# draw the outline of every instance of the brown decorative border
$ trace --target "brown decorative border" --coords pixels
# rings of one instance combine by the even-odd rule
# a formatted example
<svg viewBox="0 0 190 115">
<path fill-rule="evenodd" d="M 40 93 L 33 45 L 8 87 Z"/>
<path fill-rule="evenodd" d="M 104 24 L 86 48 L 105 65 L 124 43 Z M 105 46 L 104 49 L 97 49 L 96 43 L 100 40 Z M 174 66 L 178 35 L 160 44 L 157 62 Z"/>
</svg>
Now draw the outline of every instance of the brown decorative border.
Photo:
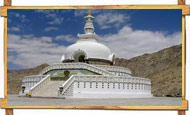
<svg viewBox="0 0 190 115">
<path fill-rule="evenodd" d="M 190 13 L 190 6 L 188 5 L 108 5 L 104 6 L 5 6 L 1 7 L 1 16 L 2 16 L 6 17 L 7 15 L 7 9 L 182 9 L 182 13 L 183 17 L 185 15 L 189 15 Z"/>
</svg>

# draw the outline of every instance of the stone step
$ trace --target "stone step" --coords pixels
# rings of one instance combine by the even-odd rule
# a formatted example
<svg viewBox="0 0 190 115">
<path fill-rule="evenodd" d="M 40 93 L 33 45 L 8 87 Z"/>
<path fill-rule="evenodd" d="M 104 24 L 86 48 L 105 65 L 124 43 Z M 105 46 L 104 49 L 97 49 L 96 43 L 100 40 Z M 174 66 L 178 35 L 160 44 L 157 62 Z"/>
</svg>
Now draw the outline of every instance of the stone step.
<svg viewBox="0 0 190 115">
<path fill-rule="evenodd" d="M 42 97 L 57 97 L 58 93 L 57 91 L 58 91 L 59 86 L 65 82 L 66 81 L 50 81 L 47 83 L 40 89 L 31 96 Z"/>
</svg>

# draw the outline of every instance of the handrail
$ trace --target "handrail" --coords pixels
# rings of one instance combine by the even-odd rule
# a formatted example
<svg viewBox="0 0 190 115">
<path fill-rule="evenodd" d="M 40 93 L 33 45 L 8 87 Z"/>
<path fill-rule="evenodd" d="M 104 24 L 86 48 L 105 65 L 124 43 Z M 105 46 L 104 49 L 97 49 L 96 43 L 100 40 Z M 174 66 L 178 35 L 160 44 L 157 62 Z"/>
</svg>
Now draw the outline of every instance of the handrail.
<svg viewBox="0 0 190 115">
<path fill-rule="evenodd" d="M 40 81 L 42 79 L 47 75 L 32 75 L 30 76 L 25 76 L 22 80 L 23 82 L 27 81 L 31 81 L 31 79 L 34 80 Z"/>
<path fill-rule="evenodd" d="M 47 76 L 45 75 L 31 75 L 29 76 L 24 76 L 23 80 L 25 78 L 33 78 L 41 76 Z"/>
<path fill-rule="evenodd" d="M 30 88 L 29 92 L 31 95 L 37 90 L 42 87 L 43 84 L 50 80 L 50 75 L 48 75 L 41 80 L 41 81 L 36 84 L 31 88 Z"/>
<path fill-rule="evenodd" d="M 108 71 L 117 71 L 125 73 L 131 74 L 131 70 L 127 68 L 116 66 L 100 65 L 94 65 L 94 66 L 105 69 Z"/>
<path fill-rule="evenodd" d="M 101 71 L 103 71 L 109 75 L 114 75 L 108 71 L 105 70 L 97 67 L 96 66 L 84 63 L 86 66 L 92 67 L 97 69 Z"/>
<path fill-rule="evenodd" d="M 62 95 L 65 93 L 68 88 L 74 81 L 74 75 L 73 75 L 62 85 L 60 86 L 63 87 Z"/>
<path fill-rule="evenodd" d="M 46 75 L 33 75 L 29 76 L 25 76 L 22 80 L 22 86 L 23 84 L 26 88 L 27 89 L 31 88 L 32 87 L 37 83 L 43 79 Z"/>
<path fill-rule="evenodd" d="M 110 79 L 114 79 L 115 82 L 117 82 L 121 80 L 122 82 L 124 79 L 135 83 L 138 83 L 151 84 L 151 80 L 147 78 L 133 77 L 119 76 L 120 77 L 110 76 L 96 75 L 89 75 L 91 76 L 87 75 L 75 75 L 72 77 L 80 77 L 80 79 L 84 77 L 90 78 L 91 77 L 100 79 L 102 79 L 97 81 L 105 81 L 105 78 Z M 95 81 L 98 79 L 85 79 L 85 81 L 89 81 L 87 80 L 91 81 Z M 77 81 L 78 81 L 78 79 L 74 79 Z"/>
<path fill-rule="evenodd" d="M 88 66 L 89 67 L 94 69 L 93 70 L 90 70 L 93 71 L 94 70 L 94 73 L 95 72 L 100 74 L 107 75 L 114 75 L 110 72 L 102 69 L 89 64 L 83 63 L 59 63 L 57 64 L 53 64 L 43 69 L 39 74 L 40 75 L 42 75 L 47 72 L 54 69 L 61 69 L 76 68 L 85 69 L 89 70 Z M 95 70 L 99 70 L 97 71 L 96 72 Z"/>
<path fill-rule="evenodd" d="M 60 63 L 51 65 L 43 69 L 40 73 L 40 74 L 44 74 L 44 73 L 53 69 L 57 69 L 68 68 L 79 68 L 88 69 L 88 67 L 91 67 L 96 69 L 99 71 L 95 71 L 95 72 L 103 74 L 100 72 L 104 72 L 105 75 L 104 76 L 108 75 L 112 75 L 116 76 L 113 74 L 112 73 L 100 68 L 101 67 L 95 67 L 94 65 L 83 63 L 77 62 L 79 63 Z M 143 79 L 147 79 L 147 80 L 149 79 L 145 78 Z M 126 75 L 125 77 L 127 77 Z M 134 76 L 133 78 L 135 78 Z"/>
</svg>

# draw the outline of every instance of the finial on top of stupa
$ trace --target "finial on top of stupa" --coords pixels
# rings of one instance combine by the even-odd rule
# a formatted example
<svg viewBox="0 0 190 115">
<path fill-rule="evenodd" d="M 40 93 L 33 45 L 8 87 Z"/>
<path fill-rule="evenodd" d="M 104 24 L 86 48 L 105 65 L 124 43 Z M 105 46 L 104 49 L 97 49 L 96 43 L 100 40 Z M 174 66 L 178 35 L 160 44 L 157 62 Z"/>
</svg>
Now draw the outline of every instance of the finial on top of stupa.
<svg viewBox="0 0 190 115">
<path fill-rule="evenodd" d="M 93 22 L 94 18 L 91 14 L 91 12 L 89 9 L 88 14 L 88 15 L 84 17 L 86 22 L 85 27 L 84 25 L 84 30 L 85 34 L 93 34 L 94 32 L 94 27 Z"/>
<path fill-rule="evenodd" d="M 86 24 L 85 22 L 84 31 L 85 34 L 78 34 L 77 36 L 81 39 L 93 39 L 97 40 L 100 38 L 95 34 L 94 29 L 95 31 L 93 23 L 94 18 L 91 14 L 91 12 L 89 9 L 88 14 L 88 15 L 84 17 Z"/>
<path fill-rule="evenodd" d="M 89 15 L 91 15 L 91 11 L 89 9 L 88 14 Z"/>
</svg>

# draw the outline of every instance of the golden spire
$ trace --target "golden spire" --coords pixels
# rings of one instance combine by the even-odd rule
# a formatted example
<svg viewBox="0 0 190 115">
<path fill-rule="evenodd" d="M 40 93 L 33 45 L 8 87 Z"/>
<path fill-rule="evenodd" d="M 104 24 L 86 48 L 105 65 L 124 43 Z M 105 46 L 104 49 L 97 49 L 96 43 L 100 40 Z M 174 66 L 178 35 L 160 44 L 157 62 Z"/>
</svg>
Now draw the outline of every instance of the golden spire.
<svg viewBox="0 0 190 115">
<path fill-rule="evenodd" d="M 91 11 L 89 9 L 88 14 L 89 15 L 91 15 Z"/>
</svg>

